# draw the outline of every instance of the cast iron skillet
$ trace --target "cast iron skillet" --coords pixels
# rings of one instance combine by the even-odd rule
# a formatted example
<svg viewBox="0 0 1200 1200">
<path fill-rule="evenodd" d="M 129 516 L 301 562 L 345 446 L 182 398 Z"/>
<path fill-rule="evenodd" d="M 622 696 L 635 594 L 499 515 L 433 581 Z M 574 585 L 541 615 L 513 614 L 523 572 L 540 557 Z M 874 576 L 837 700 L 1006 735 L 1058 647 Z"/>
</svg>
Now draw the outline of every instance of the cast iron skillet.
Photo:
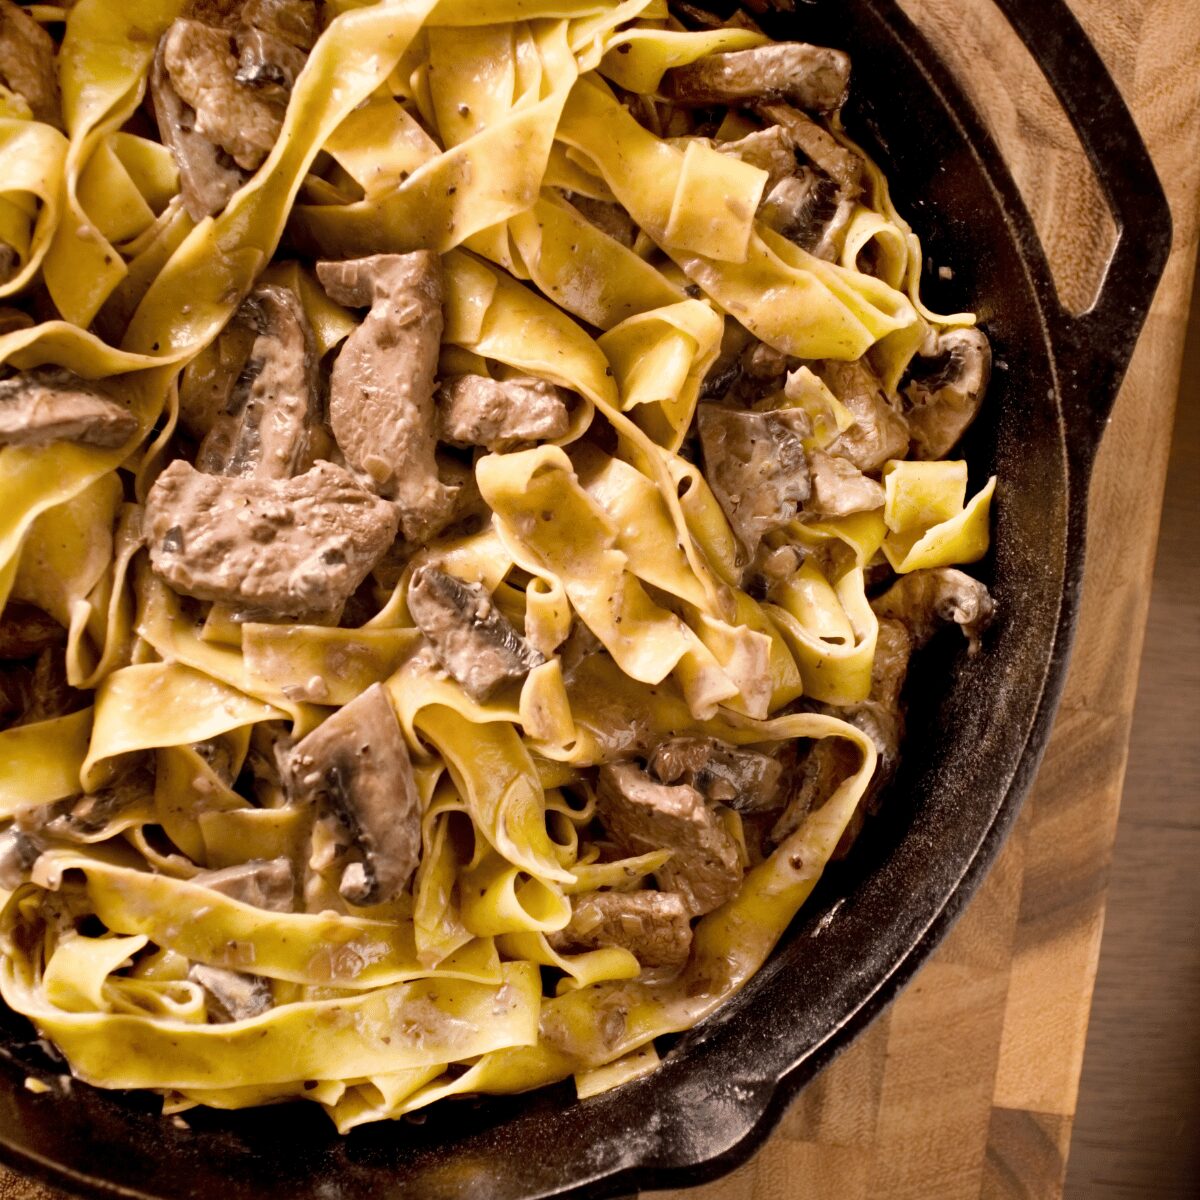
<svg viewBox="0 0 1200 1200">
<path fill-rule="evenodd" d="M 708 1180 L 742 1162 L 761 1143 L 794 1094 L 883 1008 L 937 944 L 992 862 L 1033 777 L 1063 683 L 1082 569 L 1086 491 L 1093 455 L 1166 260 L 1171 234 L 1167 205 L 1136 127 L 1103 65 L 1061 0 L 1002 0 L 1001 6 L 1058 94 L 1096 170 L 1120 235 L 1093 310 L 1073 318 L 1058 303 L 1034 229 L 993 141 L 948 72 L 892 0 L 807 0 L 800 18 L 779 15 L 769 31 L 844 47 L 854 55 L 854 85 L 846 124 L 874 151 L 934 263 L 953 266 L 951 284 L 931 273 L 925 293 L 935 310 L 976 309 L 993 339 L 997 368 L 985 415 L 967 439 L 973 486 L 998 473 L 993 554 L 980 570 L 995 591 L 1000 617 L 978 657 L 966 660 L 957 637 L 934 643 L 918 676 L 935 681 L 912 695 L 905 764 L 885 807 L 847 863 L 831 870 L 767 965 L 737 998 L 670 1048 L 660 1072 L 579 1104 L 569 1084 L 517 1098 L 445 1104 L 421 1120 L 367 1128 L 338 1140 L 321 1114 L 302 1105 L 227 1116 L 189 1114 L 190 1130 L 155 1116 L 154 1101 L 82 1087 L 35 1096 L 22 1085 L 27 1073 L 53 1081 L 59 1071 L 34 1045 L 28 1024 L 6 1012 L 0 1021 L 0 1154 L 15 1167 L 89 1195 L 237 1200 L 531 1199 L 550 1196 L 599 1197 Z"/>
</svg>

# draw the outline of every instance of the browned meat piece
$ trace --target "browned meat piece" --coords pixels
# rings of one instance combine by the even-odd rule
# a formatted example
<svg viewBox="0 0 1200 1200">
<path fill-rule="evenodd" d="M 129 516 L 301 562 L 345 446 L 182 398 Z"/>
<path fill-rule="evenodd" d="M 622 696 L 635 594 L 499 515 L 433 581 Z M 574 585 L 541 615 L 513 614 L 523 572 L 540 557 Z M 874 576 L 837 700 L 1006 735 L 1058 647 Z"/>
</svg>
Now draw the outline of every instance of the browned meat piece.
<svg viewBox="0 0 1200 1200">
<path fill-rule="evenodd" d="M 696 789 L 705 799 L 724 804 L 741 812 L 766 811 L 781 805 L 780 788 L 783 767 L 776 758 L 760 752 L 741 748 L 716 739 L 704 737 L 678 737 L 659 743 L 648 761 L 648 771 L 665 784 L 685 783 Z"/>
<path fill-rule="evenodd" d="M 928 353 L 923 351 L 909 366 L 909 384 L 903 390 L 915 457 L 928 460 L 941 459 L 949 453 L 978 413 L 990 378 L 991 350 L 987 336 L 977 328 L 949 329 L 937 337 Z"/>
<path fill-rule="evenodd" d="M 360 486 L 347 471 L 324 461 L 292 480 L 232 479 L 207 475 L 178 460 L 162 473 L 148 494 L 144 524 L 153 570 L 179 592 L 201 599 L 226 601 L 253 610 L 295 617 L 339 610 L 395 539 L 397 523 L 395 508 Z"/>
<path fill-rule="evenodd" d="M 384 687 L 375 683 L 299 742 L 289 758 L 289 791 L 294 799 L 310 802 L 322 799 L 348 828 L 362 854 L 362 861 L 349 864 L 341 877 L 340 892 L 351 904 L 362 905 L 392 901 L 402 893 L 418 862 L 420 847 L 420 803 L 406 743 Z"/>
<path fill-rule="evenodd" d="M 224 968 L 195 963 L 188 970 L 188 979 L 202 987 L 206 995 L 206 1005 L 210 1022 L 225 1023 L 249 1019 L 263 1014 L 273 1007 L 273 995 L 270 981 L 266 978 Z"/>
<path fill-rule="evenodd" d="M 618 203 L 600 200 L 576 192 L 565 192 L 565 197 L 570 204 L 593 225 L 628 248 L 632 248 L 637 238 L 638 227 L 626 209 Z"/>
<path fill-rule="evenodd" d="M 258 331 L 245 364 L 235 381 L 223 411 L 215 420 L 197 455 L 196 468 L 209 473 L 248 478 L 287 479 L 311 467 L 313 431 L 319 423 L 317 359 L 312 332 L 300 301 L 291 289 L 276 285 L 260 285 L 240 309 L 241 323 L 250 323 Z"/>
<path fill-rule="evenodd" d="M 822 174 L 837 182 L 844 190 L 848 199 L 856 198 L 862 189 L 864 163 L 860 157 L 837 141 L 826 129 L 804 113 L 785 104 L 763 104 L 755 107 L 762 117 L 785 131 L 793 147 L 807 157 Z"/>
<path fill-rule="evenodd" d="M 934 568 L 914 571 L 901 577 L 881 596 L 871 603 L 878 617 L 902 621 L 911 635 L 916 649 L 925 644 L 943 622 L 959 625 L 968 641 L 970 654 L 978 651 L 981 634 L 991 622 L 996 606 L 983 583 L 954 568 Z"/>
<path fill-rule="evenodd" d="M 797 42 L 766 45 L 745 50 L 713 54 L 688 65 L 669 70 L 662 86 L 666 95 L 680 103 L 698 105 L 734 103 L 746 100 L 787 101 L 807 110 L 825 112 L 837 110 L 845 98 L 849 86 L 850 59 L 844 52 Z"/>
<path fill-rule="evenodd" d="M 67 680 L 63 648 L 55 646 L 41 651 L 34 666 L 14 665 L 0 673 L 0 722 L 12 726 L 36 723 L 65 715 L 81 706 L 81 694 L 71 688 Z"/>
<path fill-rule="evenodd" d="M 221 149 L 196 129 L 196 112 L 186 104 L 175 90 L 167 71 L 164 55 L 165 38 L 159 42 L 150 76 L 150 88 L 160 139 L 171 151 L 179 170 L 181 190 L 184 206 L 193 220 L 198 221 L 223 210 L 229 200 L 245 183 L 247 175 L 237 167 Z"/>
<path fill-rule="evenodd" d="M 0 81 L 26 101 L 35 119 L 56 126 L 61 126 L 61 117 L 53 40 L 40 24 L 21 7 L 10 0 L 0 0 Z"/>
<path fill-rule="evenodd" d="M 630 854 L 641 854 L 665 848 L 675 851 L 672 858 L 656 873 L 662 889 L 679 893 L 690 915 L 702 915 L 722 905 L 737 891 L 743 872 L 737 845 L 697 790 L 687 785 L 669 786 L 657 782 L 630 762 L 600 767 L 597 815 L 613 839 Z"/>
<path fill-rule="evenodd" d="M 681 897 L 675 893 L 643 890 L 634 892 L 597 892 L 574 899 L 571 921 L 563 930 L 548 935 L 548 941 L 555 950 L 573 953 L 614 946 L 629 950 L 645 968 L 679 968 L 686 962 L 690 951 L 692 936 L 689 915 Z"/>
<path fill-rule="evenodd" d="M 311 49 L 317 39 L 318 31 L 316 5 L 313 0 L 245 0 L 241 15 L 242 25 L 258 30 L 278 39 L 286 44 L 306 52 Z"/>
<path fill-rule="evenodd" d="M 888 459 L 905 457 L 908 449 L 909 431 L 904 417 L 892 407 L 877 377 L 864 361 L 842 362 L 829 360 L 820 365 L 819 375 L 834 394 L 849 410 L 855 419 L 854 423 L 825 448 L 828 454 L 846 459 L 861 471 L 867 472 L 879 469 Z"/>
<path fill-rule="evenodd" d="M 104 448 L 116 448 L 128 442 L 137 432 L 137 421 L 127 409 L 106 395 L 101 385 L 83 379 L 64 368 L 38 367 L 0 382 L 0 445 L 41 445 L 63 441 Z"/>
<path fill-rule="evenodd" d="M 499 381 L 480 375 L 462 375 L 445 380 L 440 386 L 437 397 L 441 439 L 448 442 L 463 445 L 482 445 L 492 449 L 514 443 L 560 438 L 568 432 L 567 392 L 551 383 L 534 377 L 522 377 Z"/>
<path fill-rule="evenodd" d="M 697 420 L 707 480 L 749 557 L 753 557 L 764 534 L 784 527 L 796 517 L 800 505 L 810 497 L 810 482 L 805 452 L 801 440 L 809 431 L 808 418 L 799 408 L 765 412 L 744 411 L 706 403 L 698 405 Z"/>
<path fill-rule="evenodd" d="M 255 860 L 218 870 L 200 872 L 190 881 L 209 888 L 242 903 L 271 911 L 288 912 L 293 910 L 295 881 L 292 865 L 286 857 L 281 857 L 269 860 Z"/>
<path fill-rule="evenodd" d="M 327 292 L 338 303 L 371 309 L 361 326 L 350 335 L 333 366 L 330 388 L 330 418 L 335 438 L 349 464 L 370 476 L 383 494 L 397 500 L 405 538 L 422 542 L 438 531 L 451 514 L 455 492 L 439 480 L 435 458 L 436 426 L 433 393 L 443 322 L 443 282 L 439 257 L 430 251 L 400 255 L 381 255 L 362 259 L 318 264 L 318 275 Z"/>
<path fill-rule="evenodd" d="M 840 250 L 838 240 L 853 214 L 854 202 L 845 198 L 843 191 L 833 180 L 811 168 L 800 167 L 796 174 L 780 181 L 766 194 L 760 206 L 759 217 L 769 226 L 816 257 L 831 261 L 838 257 Z"/>
<path fill-rule="evenodd" d="M 39 840 L 12 825 L 0 834 L 0 888 L 12 891 L 28 880 L 30 872 L 44 848 Z"/>
<path fill-rule="evenodd" d="M 121 814 L 152 797 L 154 790 L 154 776 L 141 758 L 136 758 L 108 787 L 62 803 L 42 828 L 48 834 L 68 841 L 88 843 L 94 841 Z"/>
<path fill-rule="evenodd" d="M 881 485 L 865 475 L 847 459 L 813 450 L 808 456 L 812 483 L 812 495 L 806 506 L 806 511 L 815 515 L 833 517 L 874 510 L 884 506 L 885 492 Z"/>
<path fill-rule="evenodd" d="M 66 640 L 66 630 L 47 614 L 34 606 L 10 601 L 0 612 L 0 661 L 10 661 L 32 658 L 49 648 L 63 645 Z"/>
<path fill-rule="evenodd" d="M 438 659 L 449 674 L 477 701 L 484 702 L 504 685 L 524 678 L 530 670 L 545 661 L 542 655 L 527 643 L 496 608 L 486 590 L 477 584 L 469 585 L 433 567 L 425 566 L 413 574 L 408 593 L 408 606 L 414 621 L 430 641 Z"/>
</svg>

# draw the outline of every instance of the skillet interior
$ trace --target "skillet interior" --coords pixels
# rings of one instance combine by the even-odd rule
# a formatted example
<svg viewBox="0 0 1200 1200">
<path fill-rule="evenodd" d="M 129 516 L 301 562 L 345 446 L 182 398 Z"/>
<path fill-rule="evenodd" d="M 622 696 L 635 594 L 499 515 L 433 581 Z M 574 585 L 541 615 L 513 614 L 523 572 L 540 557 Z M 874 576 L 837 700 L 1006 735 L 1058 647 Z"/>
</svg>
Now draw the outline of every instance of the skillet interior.
<svg viewBox="0 0 1200 1200">
<path fill-rule="evenodd" d="M 974 490 L 990 473 L 999 474 L 992 556 L 977 570 L 994 589 L 1000 615 L 979 656 L 967 661 L 958 637 L 935 641 L 914 675 L 931 683 L 911 689 L 905 763 L 885 805 L 848 862 L 830 871 L 769 963 L 732 1003 L 676 1042 L 659 1073 L 580 1104 L 569 1084 L 524 1097 L 442 1105 L 420 1122 L 363 1128 L 340 1141 L 317 1110 L 299 1106 L 226 1116 L 189 1114 L 190 1130 L 179 1130 L 155 1114 L 155 1101 L 75 1086 L 71 1096 L 30 1094 L 21 1084 L 28 1073 L 53 1075 L 22 1019 L 0 1015 L 0 1149 L 14 1164 L 81 1192 L 169 1198 L 220 1195 L 231 1200 L 480 1196 L 500 1200 L 565 1194 L 595 1196 L 711 1178 L 750 1154 L 793 1093 L 864 1025 L 924 957 L 975 884 L 1011 823 L 1045 738 L 1062 674 L 1082 555 L 1082 479 L 1068 471 L 1068 437 L 1046 318 L 1051 293 L 1045 262 L 1011 181 L 974 116 L 959 120 L 963 99 L 932 63 L 932 53 L 887 0 L 838 0 L 771 23 L 770 32 L 844 46 L 854 57 L 855 81 L 845 121 L 882 165 L 901 209 L 921 234 L 929 262 L 954 268 L 950 283 L 927 273 L 924 296 L 935 310 L 976 309 L 992 338 L 997 365 L 988 405 L 966 443 Z"/>
</svg>

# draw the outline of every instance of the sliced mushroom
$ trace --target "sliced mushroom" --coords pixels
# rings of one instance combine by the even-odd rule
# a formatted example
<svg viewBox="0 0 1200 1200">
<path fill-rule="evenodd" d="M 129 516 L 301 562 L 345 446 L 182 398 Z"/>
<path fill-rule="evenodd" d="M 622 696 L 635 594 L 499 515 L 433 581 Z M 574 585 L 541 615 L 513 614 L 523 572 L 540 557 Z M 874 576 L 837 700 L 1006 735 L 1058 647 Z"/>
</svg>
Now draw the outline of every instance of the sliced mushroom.
<svg viewBox="0 0 1200 1200">
<path fill-rule="evenodd" d="M 182 373 L 179 391 L 180 423 L 194 437 L 201 441 L 225 414 L 236 411 L 244 405 L 246 391 L 259 373 L 252 365 L 252 353 L 261 333 L 262 313 L 251 297 L 238 308 L 213 343 L 193 359 Z"/>
<path fill-rule="evenodd" d="M 154 777 L 140 757 L 116 777 L 110 785 L 97 791 L 63 803 L 43 826 L 46 834 L 68 841 L 87 844 L 103 838 L 115 820 L 152 797 L 154 789 Z"/>
<path fill-rule="evenodd" d="M 395 539 L 398 520 L 394 507 L 360 486 L 347 471 L 327 462 L 318 462 L 311 470 L 291 480 L 232 479 L 207 475 L 178 460 L 159 476 L 147 498 L 144 525 L 153 570 L 177 591 L 200 599 L 225 601 L 253 610 L 298 617 L 339 610 Z"/>
<path fill-rule="evenodd" d="M 375 684 L 342 708 L 297 744 L 289 760 L 289 790 L 293 798 L 306 803 L 324 800 L 348 828 L 362 854 L 362 861 L 349 864 L 343 871 L 340 893 L 351 904 L 362 905 L 394 901 L 406 886 L 418 862 L 420 847 L 420 804 L 408 750 L 387 694 L 381 684 Z"/>
<path fill-rule="evenodd" d="M 885 490 L 879 483 L 865 475 L 847 459 L 815 450 L 808 453 L 812 484 L 812 493 L 805 510 L 812 514 L 827 517 L 845 516 L 853 513 L 871 511 L 881 508 L 885 501 Z"/>
<path fill-rule="evenodd" d="M 694 788 L 707 800 L 721 803 L 740 812 L 768 811 L 781 805 L 780 787 L 783 766 L 777 758 L 757 751 L 741 748 L 714 738 L 685 736 L 669 739 L 656 747 L 648 762 L 648 771 L 662 782 L 670 784 L 685 783 Z"/>
<path fill-rule="evenodd" d="M 978 414 L 990 377 L 991 351 L 987 336 L 978 328 L 959 328 L 945 331 L 938 336 L 929 352 L 922 352 L 909 366 L 909 382 L 903 390 L 915 458 L 928 460 L 944 459 Z"/>
<path fill-rule="evenodd" d="M 462 375 L 445 380 L 440 386 L 437 396 L 441 440 L 460 445 L 482 445 L 494 449 L 517 443 L 564 437 L 569 428 L 568 393 L 546 380 L 525 376 L 499 381 L 480 375 Z"/>
<path fill-rule="evenodd" d="M 340 304 L 371 307 L 361 326 L 349 336 L 333 366 L 330 390 L 330 419 L 335 437 L 348 463 L 372 479 L 382 494 L 395 499 L 400 509 L 403 532 L 408 541 L 424 542 L 441 528 L 452 512 L 455 492 L 439 480 L 435 456 L 436 426 L 433 393 L 443 322 L 443 282 L 439 257 L 428 250 L 402 255 L 381 255 L 357 260 L 318 263 L 318 275 L 328 294 Z"/>
<path fill-rule="evenodd" d="M 744 50 L 713 54 L 692 63 L 668 71 L 663 86 L 665 94 L 678 103 L 697 105 L 735 103 L 746 100 L 787 101 L 809 111 L 829 112 L 840 108 L 849 87 L 850 59 L 844 52 L 797 42 L 768 44 Z"/>
<path fill-rule="evenodd" d="M 811 168 L 800 167 L 794 175 L 779 181 L 764 197 L 758 215 L 766 224 L 814 256 L 829 261 L 836 260 L 840 250 L 839 239 L 854 212 L 854 201 L 847 199 L 841 187 L 827 176 Z"/>
<path fill-rule="evenodd" d="M 219 1024 L 250 1019 L 262 1015 L 273 1007 L 273 993 L 269 979 L 224 968 L 196 963 L 189 968 L 188 978 L 202 987 L 205 993 L 209 1019 Z"/>
<path fill-rule="evenodd" d="M 632 248 L 639 232 L 638 227 L 626 209 L 617 202 L 600 200 L 578 193 L 568 191 L 564 193 L 565 199 L 594 226 L 628 248 Z"/>
<path fill-rule="evenodd" d="M 269 284 L 257 287 L 239 311 L 241 323 L 250 323 L 257 331 L 244 367 L 238 374 L 223 410 L 216 418 L 197 455 L 196 468 L 209 473 L 248 478 L 287 479 L 311 467 L 313 436 L 319 422 L 317 358 L 313 336 L 304 309 L 295 293 L 287 287 Z"/>
<path fill-rule="evenodd" d="M 690 952 L 692 937 L 689 914 L 681 897 L 677 893 L 642 890 L 633 892 L 597 892 L 574 899 L 571 920 L 565 928 L 547 936 L 551 946 L 559 951 L 574 953 L 615 946 L 629 950 L 645 968 L 679 968 L 686 962 Z"/>
<path fill-rule="evenodd" d="M 762 118 L 786 133 L 794 149 L 804 154 L 822 174 L 837 182 L 850 200 L 862 193 L 864 162 L 858 155 L 843 145 L 825 128 L 804 113 L 786 104 L 771 103 L 756 105 L 756 110 Z"/>
<path fill-rule="evenodd" d="M 530 670 L 544 662 L 543 656 L 528 643 L 496 608 L 487 591 L 478 584 L 469 585 L 434 567 L 426 566 L 415 572 L 409 586 L 408 605 L 413 619 L 429 640 L 438 659 L 449 674 L 458 681 L 472 698 L 484 702 L 504 685 L 524 678 Z"/>
<path fill-rule="evenodd" d="M 242 11 L 242 27 L 237 34 L 238 64 L 236 75 L 238 82 L 260 88 L 275 90 L 286 98 L 304 65 L 317 36 L 316 7 L 312 0 L 247 0 Z"/>
<path fill-rule="evenodd" d="M 956 623 L 968 640 L 970 653 L 976 653 L 980 644 L 980 636 L 993 619 L 995 605 L 985 584 L 954 568 L 935 568 L 914 571 L 901 577 L 881 596 L 871 603 L 878 617 L 899 620 L 907 627 L 916 648 L 925 644 L 943 623 Z"/>
<path fill-rule="evenodd" d="M 672 786 L 659 783 L 630 762 L 600 767 L 597 797 L 597 815 L 612 838 L 629 854 L 642 854 L 666 848 L 674 852 L 672 857 L 656 874 L 662 889 L 679 893 L 690 915 L 702 915 L 720 906 L 736 892 L 744 873 L 737 845 L 721 821 L 697 790 L 685 784 Z"/>
<path fill-rule="evenodd" d="M 825 448 L 828 454 L 846 459 L 861 471 L 867 472 L 879 469 L 888 459 L 905 457 L 908 448 L 909 434 L 907 422 L 889 401 L 878 378 L 862 359 L 851 362 L 827 361 L 821 363 L 817 374 L 855 418 L 855 422 Z"/>
<path fill-rule="evenodd" d="M 269 860 L 257 859 L 218 870 L 200 872 L 192 878 L 191 883 L 202 885 L 242 903 L 270 911 L 289 912 L 293 910 L 294 902 L 295 880 L 292 865 L 286 857 L 280 857 Z"/>
<path fill-rule="evenodd" d="M 35 120 L 61 127 L 61 117 L 55 58 L 55 47 L 52 38 L 26 10 L 10 0 L 0 0 L 0 82 L 26 101 Z"/>
<path fill-rule="evenodd" d="M 63 441 L 109 449 L 124 445 L 136 434 L 138 427 L 135 416 L 108 395 L 100 384 L 88 381 L 63 368 L 39 367 L 16 375 L 0 383 L 0 445 L 43 445 Z"/>
<path fill-rule="evenodd" d="M 44 650 L 65 644 L 67 631 L 47 614 L 35 606 L 11 601 L 0 611 L 0 662 L 34 658 Z"/>
<path fill-rule="evenodd" d="M 768 175 L 765 191 L 769 191 L 782 180 L 794 175 L 797 169 L 796 147 L 786 130 L 781 125 L 773 125 L 765 129 L 755 131 L 739 139 L 726 141 L 714 141 L 711 147 L 721 153 L 726 154 L 766 171 Z"/>
<path fill-rule="evenodd" d="M 799 409 L 759 412 L 739 410 L 706 403 L 698 406 L 697 421 L 706 475 L 715 495 L 745 549 L 747 558 L 753 557 L 763 536 L 790 523 L 810 494 L 810 481 L 802 438 L 810 432 L 807 416 Z"/>
<path fill-rule="evenodd" d="M 28 880 L 32 868 L 43 851 L 42 845 L 36 838 L 11 824 L 7 829 L 0 833 L 0 888 L 12 891 Z"/>
</svg>

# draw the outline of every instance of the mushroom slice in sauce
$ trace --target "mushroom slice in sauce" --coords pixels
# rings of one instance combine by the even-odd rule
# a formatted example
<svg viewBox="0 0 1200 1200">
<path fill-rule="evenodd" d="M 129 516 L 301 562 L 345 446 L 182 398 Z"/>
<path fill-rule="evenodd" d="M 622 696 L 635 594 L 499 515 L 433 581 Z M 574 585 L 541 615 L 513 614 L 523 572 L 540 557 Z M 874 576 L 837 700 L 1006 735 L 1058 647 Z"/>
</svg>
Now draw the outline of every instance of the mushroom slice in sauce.
<svg viewBox="0 0 1200 1200">
<path fill-rule="evenodd" d="M 454 490 L 440 482 L 435 458 L 436 438 L 434 383 L 443 326 L 443 283 L 440 259 L 428 250 L 401 255 L 382 255 L 349 261 L 318 263 L 318 277 L 332 299 L 341 304 L 371 307 L 366 319 L 348 338 L 332 368 L 329 410 L 334 437 L 350 465 L 370 477 L 383 495 L 396 499 L 404 535 L 408 541 L 425 541 L 443 527 L 453 510 Z"/>
<path fill-rule="evenodd" d="M 806 110 L 824 112 L 836 110 L 844 101 L 849 84 L 850 58 L 842 51 L 796 42 L 766 45 L 739 51 L 712 54 L 691 64 L 669 70 L 663 84 L 665 93 L 675 102 L 693 105 L 732 103 L 748 100 L 788 101 Z"/>
<path fill-rule="evenodd" d="M 270 911 L 291 912 L 294 905 L 295 879 L 292 864 L 285 856 L 269 860 L 257 859 L 222 869 L 201 872 L 192 878 L 191 882 L 211 889 L 239 902 Z"/>
<path fill-rule="evenodd" d="M 136 760 L 133 765 L 125 770 L 108 786 L 70 801 L 65 801 L 57 813 L 44 823 L 43 829 L 49 835 L 73 842 L 87 844 L 111 836 L 112 824 L 132 809 L 152 799 L 154 791 L 154 776 L 142 761 Z"/>
<path fill-rule="evenodd" d="M 685 783 L 694 788 L 708 800 L 721 803 L 741 812 L 767 811 L 780 806 L 781 762 L 770 755 L 741 748 L 714 738 L 685 736 L 669 739 L 656 747 L 648 762 L 648 771 L 665 784 Z"/>
<path fill-rule="evenodd" d="M 317 406 L 318 387 L 316 351 L 311 328 L 297 295 L 287 287 L 269 284 L 258 286 L 241 308 L 240 319 L 258 330 L 245 364 L 236 379 L 223 410 L 216 418 L 197 455 L 196 468 L 212 474 L 269 479 L 287 479 L 311 466 L 313 433 L 318 423 Z"/>
<path fill-rule="evenodd" d="M 805 510 L 811 514 L 829 517 L 843 516 L 858 512 L 872 511 L 883 506 L 885 499 L 885 490 L 879 483 L 865 475 L 848 459 L 815 450 L 808 453 L 812 485 L 812 494 Z"/>
<path fill-rule="evenodd" d="M 905 457 L 909 443 L 909 430 L 906 420 L 890 403 L 877 376 L 863 360 L 843 362 L 829 360 L 821 363 L 818 373 L 824 382 L 855 418 L 855 422 L 825 448 L 828 454 L 846 459 L 861 471 L 867 472 L 879 469 L 888 459 Z"/>
<path fill-rule="evenodd" d="M 417 865 L 420 849 L 420 804 L 407 746 L 383 685 L 374 684 L 300 741 L 289 758 L 289 791 L 294 799 L 313 802 L 323 798 L 349 830 L 362 853 L 362 861 L 347 865 L 341 880 L 340 895 L 355 906 L 393 901 L 404 889 Z"/>
<path fill-rule="evenodd" d="M 501 381 L 478 375 L 462 375 L 445 380 L 440 386 L 437 397 L 441 440 L 460 445 L 482 445 L 492 449 L 514 443 L 560 438 L 569 430 L 569 415 L 564 390 L 542 379 L 522 376 Z"/>
<path fill-rule="evenodd" d="M 248 0 L 241 11 L 242 27 L 237 34 L 238 63 L 236 78 L 242 84 L 289 93 L 317 37 L 316 10 L 312 0 Z"/>
<path fill-rule="evenodd" d="M 467 584 L 435 567 L 425 566 L 415 572 L 409 586 L 408 605 L 413 619 L 429 640 L 438 659 L 449 674 L 478 702 L 485 701 L 504 685 L 524 678 L 530 670 L 544 662 L 543 656 L 528 643 L 496 608 L 487 591 L 479 584 Z"/>
<path fill-rule="evenodd" d="M 759 412 L 739 410 L 706 403 L 698 405 L 697 420 L 706 474 L 713 492 L 751 559 L 765 534 L 784 527 L 796 517 L 799 507 L 810 495 L 810 480 L 802 438 L 810 432 L 807 416 L 799 409 Z"/>
<path fill-rule="evenodd" d="M 54 45 L 52 38 L 26 10 L 11 0 L 0 0 L 0 82 L 26 101 L 35 120 L 61 128 L 61 120 Z"/>
<path fill-rule="evenodd" d="M 249 609 L 298 618 L 340 609 L 395 539 L 397 527 L 396 509 L 359 485 L 347 471 L 327 462 L 318 462 L 311 470 L 291 480 L 230 479 L 205 474 L 178 460 L 157 478 L 147 498 L 144 524 L 153 570 L 177 591 L 200 599 L 225 601 Z"/>
<path fill-rule="evenodd" d="M 86 380 L 61 367 L 38 367 L 0 382 L 0 445 L 42 445 L 63 441 L 109 449 L 123 446 L 137 431 L 137 421 L 131 412 L 106 394 L 101 385 Z"/>
<path fill-rule="evenodd" d="M 670 786 L 656 781 L 631 762 L 600 767 L 596 814 L 613 839 L 630 854 L 642 854 L 665 848 L 675 853 L 656 875 L 663 890 L 679 893 L 690 915 L 702 915 L 720 906 L 736 892 L 744 875 L 738 847 L 722 822 L 696 789 L 685 784 Z"/>
<path fill-rule="evenodd" d="M 226 1023 L 249 1019 L 263 1014 L 273 1008 L 273 994 L 270 981 L 263 977 L 214 966 L 196 963 L 188 970 L 188 978 L 204 989 L 209 1019 L 216 1023 Z"/>
<path fill-rule="evenodd" d="M 820 172 L 840 185 L 848 198 L 854 199 L 861 193 L 864 170 L 863 159 L 840 143 L 828 130 L 804 113 L 786 104 L 771 103 L 756 106 L 756 110 L 761 117 L 786 133 L 793 147 L 805 155 Z"/>
<path fill-rule="evenodd" d="M 13 825 L 0 833 L 0 888 L 12 891 L 28 880 L 31 870 L 42 852 L 43 846 L 36 838 Z"/>
<path fill-rule="evenodd" d="M 991 350 L 987 336 L 976 327 L 945 330 L 935 340 L 932 349 L 917 356 L 909 366 L 909 382 L 903 390 L 915 457 L 927 460 L 941 459 L 947 455 L 977 415 L 990 378 Z"/>
<path fill-rule="evenodd" d="M 769 226 L 816 257 L 831 261 L 837 258 L 839 251 L 838 240 L 853 214 L 854 202 L 846 199 L 840 187 L 830 178 L 811 168 L 801 167 L 796 174 L 780 181 L 767 192 L 760 206 L 759 217 Z"/>
<path fill-rule="evenodd" d="M 970 654 L 978 651 L 981 634 L 992 621 L 995 605 L 985 584 L 955 568 L 933 568 L 914 571 L 901 577 L 881 596 L 871 603 L 878 617 L 899 620 L 908 628 L 916 647 L 924 645 L 944 622 L 958 624 L 968 641 Z"/>
<path fill-rule="evenodd" d="M 689 913 L 681 897 L 677 893 L 642 890 L 633 892 L 597 892 L 574 899 L 571 920 L 563 930 L 547 935 L 553 949 L 571 953 L 616 946 L 629 950 L 645 968 L 679 968 L 686 962 L 690 952 L 692 937 Z"/>
</svg>

